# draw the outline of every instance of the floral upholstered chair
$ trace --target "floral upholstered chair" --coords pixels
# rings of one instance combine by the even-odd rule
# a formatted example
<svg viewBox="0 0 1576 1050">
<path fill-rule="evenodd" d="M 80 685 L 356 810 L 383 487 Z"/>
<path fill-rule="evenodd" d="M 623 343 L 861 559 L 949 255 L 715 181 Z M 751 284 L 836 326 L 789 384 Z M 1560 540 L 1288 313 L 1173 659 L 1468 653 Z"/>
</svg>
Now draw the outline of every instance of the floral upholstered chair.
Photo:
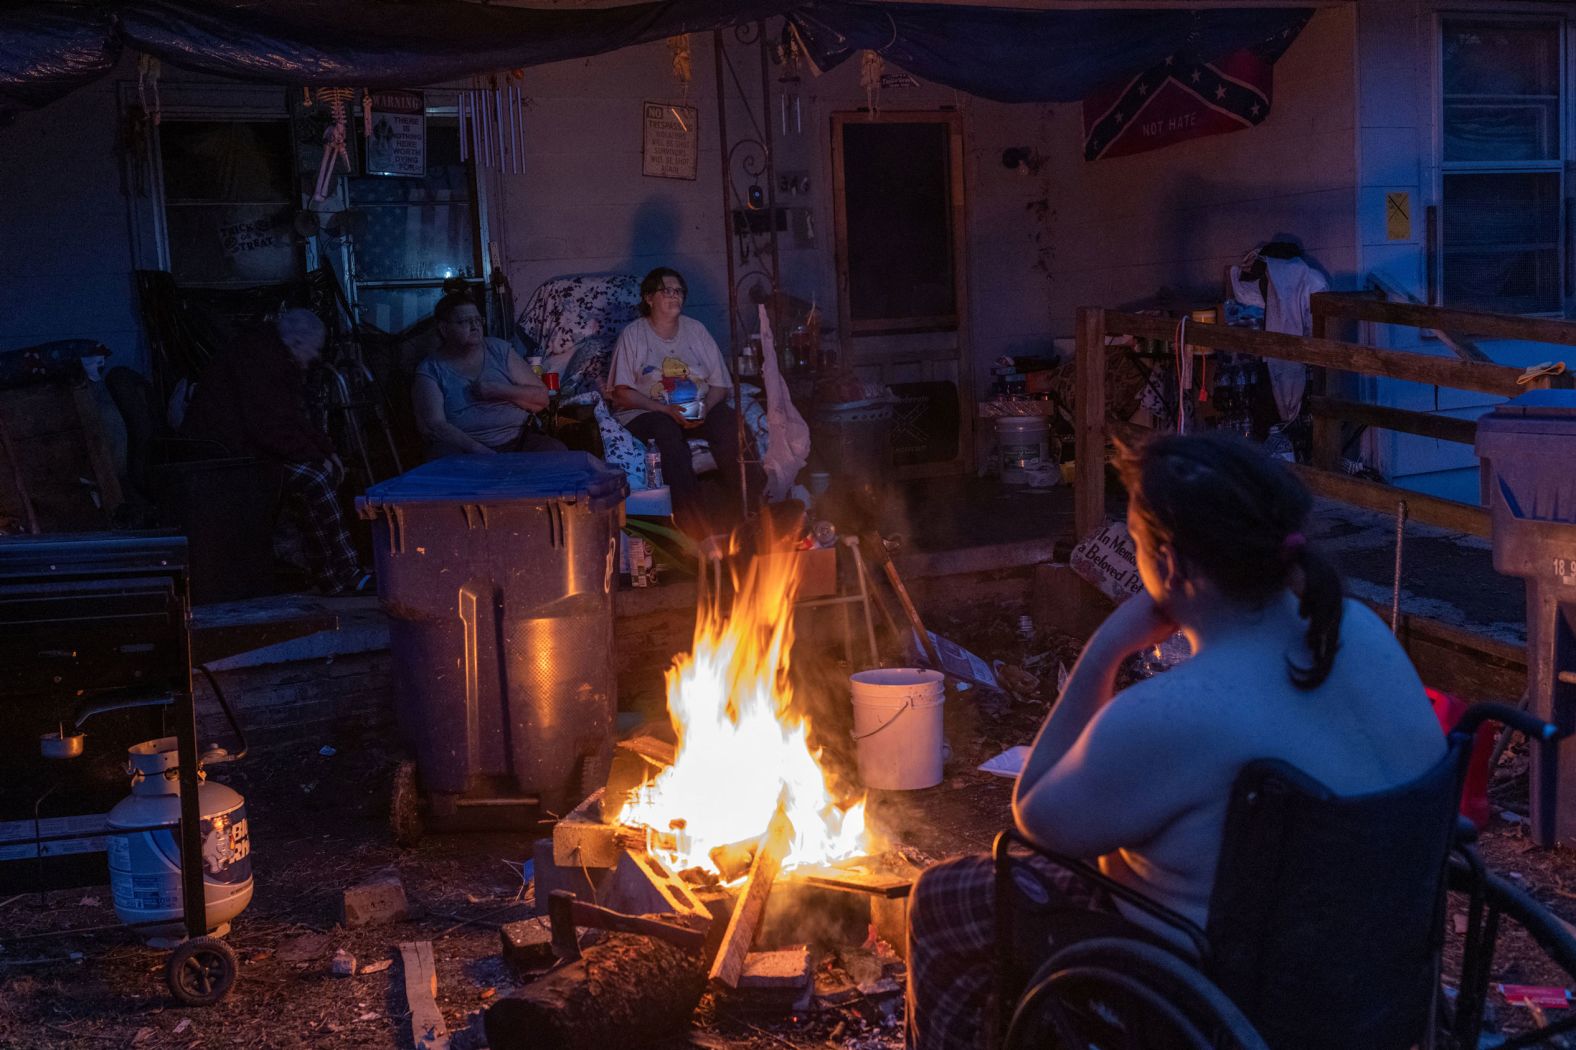
<svg viewBox="0 0 1576 1050">
<path fill-rule="evenodd" d="M 562 275 L 543 282 L 531 295 L 517 320 L 517 330 L 528 356 L 542 355 L 544 370 L 559 373 L 562 404 L 593 406 L 607 464 L 624 471 L 632 489 L 646 488 L 644 446 L 614 419 L 603 398 L 613 348 L 622 329 L 638 317 L 640 278 L 629 274 Z M 742 387 L 745 422 L 763 452 L 766 444 L 765 408 L 754 387 Z M 712 455 L 703 441 L 694 441 L 697 473 L 716 468 Z"/>
<path fill-rule="evenodd" d="M 564 397 L 570 397 L 589 391 L 601 391 L 607 375 L 612 351 L 621 330 L 639 315 L 639 278 L 628 274 L 592 274 L 550 278 L 534 291 L 518 319 L 518 330 L 526 344 L 528 354 L 544 356 L 544 370 L 558 372 Z"/>
</svg>

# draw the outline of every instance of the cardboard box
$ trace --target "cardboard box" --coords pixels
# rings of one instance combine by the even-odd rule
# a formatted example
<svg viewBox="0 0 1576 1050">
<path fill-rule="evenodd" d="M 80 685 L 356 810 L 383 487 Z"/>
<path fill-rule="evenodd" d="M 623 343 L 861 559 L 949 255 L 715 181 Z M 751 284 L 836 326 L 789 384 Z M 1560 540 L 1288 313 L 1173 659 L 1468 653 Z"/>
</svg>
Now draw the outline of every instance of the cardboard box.
<svg viewBox="0 0 1576 1050">
<path fill-rule="evenodd" d="M 791 552 L 787 555 L 769 555 L 770 558 L 792 557 L 798 560 L 799 586 L 797 597 L 801 600 L 837 595 L 837 551 L 836 546 Z"/>
</svg>

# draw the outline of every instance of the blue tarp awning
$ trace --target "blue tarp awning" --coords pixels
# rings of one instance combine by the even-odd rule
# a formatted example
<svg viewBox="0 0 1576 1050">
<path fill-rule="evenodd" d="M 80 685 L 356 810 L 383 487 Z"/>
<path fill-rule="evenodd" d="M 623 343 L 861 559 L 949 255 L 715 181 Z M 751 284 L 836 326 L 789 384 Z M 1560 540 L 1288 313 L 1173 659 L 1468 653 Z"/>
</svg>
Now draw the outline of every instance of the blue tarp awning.
<svg viewBox="0 0 1576 1050">
<path fill-rule="evenodd" d="M 1159 64 L 1179 53 L 1207 63 L 1248 47 L 1277 58 L 1309 20 L 1313 10 L 1301 8 L 1031 10 L 939 4 L 899 4 L 850 1 L 812 3 L 798 7 L 789 15 L 812 59 L 824 70 L 868 48 L 913 75 L 982 97 L 1005 102 L 1076 101 L 1105 86 Z"/>
<path fill-rule="evenodd" d="M 865 48 L 918 76 L 984 97 L 1006 101 L 1070 101 L 1182 51 L 1207 61 L 1241 48 L 1290 43 L 1312 12 L 1289 8 L 1030 10 L 939 4 L 894 4 L 849 0 L 658 0 L 609 8 L 542 10 L 445 0 L 15 0 L 0 7 L 0 119 L 46 103 L 110 71 L 126 47 L 179 67 L 236 78 L 312 86 L 420 86 L 500 69 L 524 67 L 612 51 L 631 45 L 783 14 L 793 22 L 816 65 L 827 69 Z"/>
</svg>

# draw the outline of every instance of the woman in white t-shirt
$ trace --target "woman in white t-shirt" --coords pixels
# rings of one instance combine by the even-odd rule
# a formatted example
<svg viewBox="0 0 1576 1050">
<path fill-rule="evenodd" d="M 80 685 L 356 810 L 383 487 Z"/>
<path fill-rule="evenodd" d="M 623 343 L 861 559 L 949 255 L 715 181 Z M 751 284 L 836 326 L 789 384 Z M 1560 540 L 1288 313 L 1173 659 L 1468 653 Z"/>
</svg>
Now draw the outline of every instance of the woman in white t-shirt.
<svg viewBox="0 0 1576 1050">
<path fill-rule="evenodd" d="M 664 482 L 671 488 L 676 521 L 687 532 L 699 538 L 724 528 L 737 516 L 740 454 L 736 412 L 727 402 L 733 383 L 720 349 L 703 325 L 682 313 L 688 289 L 681 274 L 668 267 L 657 267 L 641 281 L 641 316 L 622 331 L 614 348 L 609 378 L 609 395 L 619 422 L 644 443 L 654 441 L 661 453 Z M 692 438 L 705 439 L 715 457 L 721 480 L 732 496 L 725 506 L 708 510 L 691 464 L 688 442 Z M 758 491 L 759 468 L 752 466 L 751 491 Z"/>
</svg>

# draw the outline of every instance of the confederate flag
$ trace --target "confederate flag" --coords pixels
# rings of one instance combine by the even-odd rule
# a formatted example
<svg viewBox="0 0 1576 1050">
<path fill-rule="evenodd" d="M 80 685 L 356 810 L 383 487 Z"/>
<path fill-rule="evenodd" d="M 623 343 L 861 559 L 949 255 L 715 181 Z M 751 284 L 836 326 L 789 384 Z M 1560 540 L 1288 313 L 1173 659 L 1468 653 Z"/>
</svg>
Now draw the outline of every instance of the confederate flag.
<svg viewBox="0 0 1576 1050">
<path fill-rule="evenodd" d="M 1294 39 L 1299 29 L 1288 29 L 1269 43 L 1235 52 L 1209 63 L 1180 52 L 1167 57 L 1166 61 L 1083 101 L 1086 160 L 1120 156 L 1161 148 L 1180 141 L 1241 130 L 1259 124 L 1268 116 L 1271 102 L 1272 66 Z"/>
</svg>

